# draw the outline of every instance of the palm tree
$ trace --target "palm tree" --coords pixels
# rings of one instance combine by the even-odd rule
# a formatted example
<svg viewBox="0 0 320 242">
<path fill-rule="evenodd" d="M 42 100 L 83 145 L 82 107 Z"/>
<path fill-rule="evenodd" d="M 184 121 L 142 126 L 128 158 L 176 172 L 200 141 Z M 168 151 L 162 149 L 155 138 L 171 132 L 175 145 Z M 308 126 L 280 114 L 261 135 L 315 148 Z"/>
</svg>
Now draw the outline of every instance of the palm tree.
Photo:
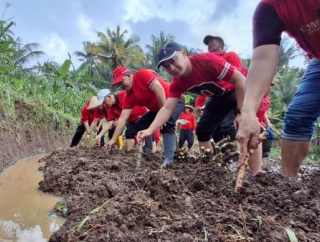
<svg viewBox="0 0 320 242">
<path fill-rule="evenodd" d="M 280 45 L 279 60 L 278 70 L 281 74 L 281 72 L 285 72 L 288 69 L 290 60 L 291 60 L 298 56 L 299 54 L 298 49 L 296 44 L 292 42 L 288 36 L 284 36 Z"/>
<path fill-rule="evenodd" d="M 97 55 L 89 51 L 89 50 L 94 44 L 90 42 L 83 42 L 84 48 L 84 52 L 79 51 L 75 51 L 74 54 L 75 55 L 77 56 L 79 61 L 83 61 L 83 62 L 79 67 L 79 69 L 87 69 L 86 74 L 91 77 L 100 76 L 100 70 L 99 63 Z"/>
<path fill-rule="evenodd" d="M 35 60 L 38 59 L 44 55 L 46 54 L 42 51 L 38 51 L 37 49 L 41 46 L 37 43 L 29 43 L 24 45 L 22 44 L 20 39 L 18 38 L 16 41 L 16 51 L 17 51 L 14 56 L 14 63 L 17 65 L 22 66 L 28 63 L 30 63 L 31 60 Z"/>
<path fill-rule="evenodd" d="M 89 51 L 97 55 L 97 56 L 101 62 L 110 64 L 111 68 L 113 69 L 121 65 L 128 65 L 134 63 L 144 65 L 146 58 L 141 48 L 137 44 L 140 39 L 138 36 L 131 35 L 126 41 L 125 36 L 129 32 L 126 30 L 122 32 L 119 25 L 115 31 L 111 31 L 108 27 L 106 33 L 98 32 L 98 36 L 100 39 L 100 41 L 94 45 L 88 46 L 88 51 Z"/>
<path fill-rule="evenodd" d="M 157 69 L 156 66 L 158 62 L 158 54 L 162 46 L 166 44 L 166 43 L 170 41 L 174 41 L 175 37 L 169 34 L 167 35 L 165 35 L 163 31 L 161 31 L 159 37 L 157 37 L 153 35 L 151 36 L 151 40 L 152 44 L 150 45 L 146 45 L 146 48 L 148 51 L 146 55 L 147 57 L 147 67 L 150 69 L 156 70 Z"/>
</svg>

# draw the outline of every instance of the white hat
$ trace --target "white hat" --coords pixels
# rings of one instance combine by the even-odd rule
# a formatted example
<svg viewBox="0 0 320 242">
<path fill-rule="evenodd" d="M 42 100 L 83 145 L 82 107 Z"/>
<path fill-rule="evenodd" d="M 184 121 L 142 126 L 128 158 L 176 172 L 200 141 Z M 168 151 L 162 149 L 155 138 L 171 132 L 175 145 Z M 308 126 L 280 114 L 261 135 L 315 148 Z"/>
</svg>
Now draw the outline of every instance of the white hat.
<svg viewBox="0 0 320 242">
<path fill-rule="evenodd" d="M 101 105 L 103 103 L 104 97 L 108 95 L 109 93 L 110 95 L 110 90 L 108 89 L 103 89 L 99 91 L 97 95 L 98 101 L 98 105 Z"/>
</svg>

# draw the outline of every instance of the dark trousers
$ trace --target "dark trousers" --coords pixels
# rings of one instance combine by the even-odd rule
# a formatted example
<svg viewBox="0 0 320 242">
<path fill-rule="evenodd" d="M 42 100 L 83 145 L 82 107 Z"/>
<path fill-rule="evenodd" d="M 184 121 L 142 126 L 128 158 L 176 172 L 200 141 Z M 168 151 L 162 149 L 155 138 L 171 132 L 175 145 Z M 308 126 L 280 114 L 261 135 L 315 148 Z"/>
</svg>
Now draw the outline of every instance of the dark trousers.
<svg viewBox="0 0 320 242">
<path fill-rule="evenodd" d="M 228 113 L 228 114 L 216 128 L 213 133 L 212 136 L 214 142 L 217 142 L 228 136 L 230 136 L 231 140 L 235 140 L 236 134 L 236 130 L 234 126 L 234 120 L 236 116 L 234 111 L 232 109 L 232 111 Z"/>
<path fill-rule="evenodd" d="M 186 141 L 187 141 L 188 147 L 188 149 L 192 149 L 190 148 L 192 147 L 194 142 L 193 129 L 184 129 L 186 130 L 181 129 L 180 132 L 179 141 L 178 146 L 179 144 L 179 148 L 183 147 L 183 146 L 185 142 Z"/>
<path fill-rule="evenodd" d="M 204 111 L 198 123 L 196 131 L 197 137 L 200 142 L 206 142 L 210 140 L 214 130 L 215 130 L 230 112 L 234 112 L 237 108 L 237 103 L 235 91 L 231 91 L 221 96 L 214 96 L 210 97 L 208 102 L 206 103 Z"/>
<path fill-rule="evenodd" d="M 77 146 L 79 143 L 82 137 L 86 130 L 85 131 L 85 127 L 83 123 L 80 123 L 77 128 L 72 140 L 70 147 Z M 104 146 L 104 136 L 101 137 L 100 145 L 101 147 Z M 98 132 L 98 135 L 101 131 L 102 129 L 102 126 L 100 126 L 100 128 Z"/>
<path fill-rule="evenodd" d="M 148 128 L 155 118 L 157 114 L 157 112 L 153 112 L 149 111 L 138 120 L 135 124 L 130 130 L 126 132 L 126 138 L 134 138 L 136 134 L 140 131 Z M 180 116 L 184 109 L 185 104 L 184 99 L 180 98 L 178 103 L 174 111 L 169 119 L 160 131 L 162 134 L 166 133 L 170 133 L 175 134 L 175 128 L 176 122 Z"/>
</svg>

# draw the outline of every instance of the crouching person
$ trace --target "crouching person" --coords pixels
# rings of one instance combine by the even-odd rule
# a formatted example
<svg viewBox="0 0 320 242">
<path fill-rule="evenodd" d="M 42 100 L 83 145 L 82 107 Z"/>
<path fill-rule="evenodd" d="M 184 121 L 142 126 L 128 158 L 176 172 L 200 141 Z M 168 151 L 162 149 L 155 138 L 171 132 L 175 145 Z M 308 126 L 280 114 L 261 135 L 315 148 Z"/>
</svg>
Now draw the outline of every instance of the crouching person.
<svg viewBox="0 0 320 242">
<path fill-rule="evenodd" d="M 145 106 L 149 111 L 145 114 L 136 122 L 133 133 L 137 134 L 141 130 L 148 128 L 155 118 L 158 112 L 164 105 L 169 94 L 169 88 L 170 84 L 166 82 L 154 71 L 147 69 L 143 69 L 139 70 L 133 74 L 125 67 L 122 66 L 117 68 L 113 71 L 113 86 L 117 85 L 121 87 L 127 94 L 124 100 L 122 112 L 118 120 L 114 136 L 107 144 L 107 148 L 110 149 L 115 142 L 115 137 L 121 133 L 135 105 Z M 172 112 L 163 124 L 161 131 L 163 138 L 165 158 L 163 163 L 166 164 L 172 162 L 174 158 L 174 154 L 176 146 L 175 124 L 183 110 L 184 106 L 184 99 L 180 97 L 177 102 L 176 108 Z M 148 147 L 152 152 L 152 142 L 150 147 Z M 149 135 L 151 136 L 157 129 L 156 129 Z"/>
<path fill-rule="evenodd" d="M 116 126 L 117 121 L 121 115 L 122 111 L 123 103 L 126 95 L 126 91 L 122 91 L 117 94 L 109 94 L 104 97 L 102 104 L 108 108 L 107 115 L 107 124 L 96 138 L 96 142 L 99 142 L 101 137 L 108 131 L 112 128 Z M 147 108 L 140 106 L 134 106 L 127 121 L 125 134 L 126 140 L 126 148 L 128 152 L 133 149 L 135 144 L 135 140 L 134 138 L 136 134 L 135 129 L 135 125 L 138 120 L 147 112 Z M 115 140 L 119 137 L 114 137 Z M 115 134 L 110 138 L 112 139 Z"/>
</svg>

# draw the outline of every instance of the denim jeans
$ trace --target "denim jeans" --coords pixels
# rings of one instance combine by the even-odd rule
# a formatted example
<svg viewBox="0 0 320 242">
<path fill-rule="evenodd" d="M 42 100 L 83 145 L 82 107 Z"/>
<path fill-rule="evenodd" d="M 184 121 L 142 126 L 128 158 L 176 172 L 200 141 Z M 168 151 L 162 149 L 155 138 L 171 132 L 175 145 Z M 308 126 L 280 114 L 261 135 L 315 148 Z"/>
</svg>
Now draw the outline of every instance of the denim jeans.
<svg viewBox="0 0 320 242">
<path fill-rule="evenodd" d="M 315 128 L 316 121 L 320 114 L 320 61 L 316 59 L 312 59 L 311 63 L 309 64 L 296 93 L 287 110 L 285 115 L 284 124 L 282 135 L 282 138 L 290 140 L 303 141 L 311 141 Z"/>
</svg>

